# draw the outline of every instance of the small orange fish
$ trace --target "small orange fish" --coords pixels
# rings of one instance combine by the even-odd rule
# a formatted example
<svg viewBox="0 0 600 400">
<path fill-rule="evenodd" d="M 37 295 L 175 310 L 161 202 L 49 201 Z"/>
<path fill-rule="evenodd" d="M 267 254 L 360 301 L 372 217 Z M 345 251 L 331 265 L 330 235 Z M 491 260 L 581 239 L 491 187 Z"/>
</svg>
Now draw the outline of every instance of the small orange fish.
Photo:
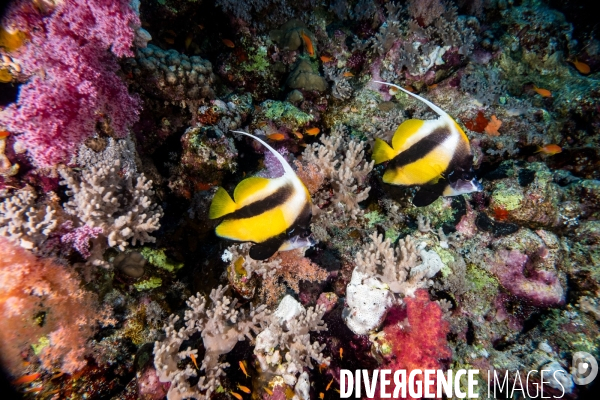
<svg viewBox="0 0 600 400">
<path fill-rule="evenodd" d="M 543 97 L 552 97 L 552 96 L 551 92 L 547 89 L 542 88 L 538 88 L 538 87 L 534 85 L 533 90 L 537 93 Z"/>
<path fill-rule="evenodd" d="M 269 389 L 269 388 L 265 386 L 264 389 L 267 394 L 271 396 L 273 395 L 273 391 Z"/>
<path fill-rule="evenodd" d="M 43 389 L 43 387 L 34 387 L 36 388 L 32 388 L 25 391 L 27 393 L 38 393 L 42 391 Z"/>
<path fill-rule="evenodd" d="M 406 88 L 405 89 L 412 93 L 416 93 L 416 91 L 413 86 L 409 85 L 404 87 Z"/>
<path fill-rule="evenodd" d="M 193 354 L 190 354 L 190 358 L 192 359 L 194 366 L 195 364 L 196 369 L 199 369 L 197 364 L 197 360 L 195 354 L 191 353 Z"/>
<path fill-rule="evenodd" d="M 314 136 L 320 133 L 320 129 L 315 127 L 313 128 L 312 128 L 305 130 L 305 133 L 311 136 Z"/>
<path fill-rule="evenodd" d="M 314 57 L 315 55 L 313 44 L 310 38 L 305 32 L 301 32 L 301 36 L 304 42 L 305 46 L 305 48 L 310 57 Z"/>
<path fill-rule="evenodd" d="M 343 359 L 343 349 L 344 348 L 340 347 L 339 352 L 340 359 Z"/>
<path fill-rule="evenodd" d="M 230 392 L 235 398 L 239 400 L 243 400 L 243 399 L 242 395 L 239 394 L 235 392 L 231 391 Z"/>
<path fill-rule="evenodd" d="M 319 394 L 319 399 L 323 400 L 324 398 L 324 394 L 325 393 L 321 392 Z"/>
<path fill-rule="evenodd" d="M 246 370 L 246 366 L 245 361 L 239 361 L 239 366 L 242 371 L 246 377 L 246 378 L 250 377 Z"/>
<path fill-rule="evenodd" d="M 327 392 L 330 388 L 334 380 L 333 377 L 326 387 L 325 391 L 326 390 Z"/>
<path fill-rule="evenodd" d="M 432 90 L 436 88 L 437 88 L 438 84 L 437 83 L 427 86 L 428 91 L 429 90 Z"/>
<path fill-rule="evenodd" d="M 295 134 L 296 138 L 301 139 L 303 138 L 303 135 L 299 132 L 294 132 L 294 136 Z"/>
<path fill-rule="evenodd" d="M 244 386 L 243 386 L 238 383 L 237 385 L 238 389 L 239 389 L 245 393 L 250 394 L 251 392 L 251 391 L 248 387 Z"/>
<path fill-rule="evenodd" d="M 351 72 L 347 71 L 343 73 L 343 76 L 346 77 L 352 77 L 355 75 Z"/>
<path fill-rule="evenodd" d="M 281 141 L 285 139 L 287 137 L 281 133 L 274 133 L 266 136 L 270 140 L 277 141 Z"/>
<path fill-rule="evenodd" d="M 325 363 L 323 363 L 319 365 L 319 372 L 322 373 L 322 369 L 324 368 L 327 368 L 327 364 Z"/>
<path fill-rule="evenodd" d="M 23 384 L 30 383 L 39 378 L 42 375 L 39 373 L 35 373 L 27 375 L 26 375 L 19 378 L 12 382 L 13 384 L 14 385 L 18 385 Z"/>
<path fill-rule="evenodd" d="M 9 136 L 10 136 L 10 132 L 6 131 L 0 131 L 0 138 L 5 138 Z"/>
<path fill-rule="evenodd" d="M 571 61 L 571 62 L 579 72 L 585 75 L 589 74 L 591 70 L 590 69 L 589 65 L 588 65 L 585 63 L 581 62 L 576 59 L 574 60 L 576 61 Z"/>
<path fill-rule="evenodd" d="M 228 47 L 230 48 L 234 48 L 235 46 L 235 45 L 231 40 L 227 39 L 222 39 L 223 44 Z"/>
<path fill-rule="evenodd" d="M 559 146 L 555 144 L 551 144 L 541 147 L 538 146 L 538 151 L 537 149 L 536 153 L 542 153 L 548 155 L 554 155 L 562 152 L 562 148 Z"/>
<path fill-rule="evenodd" d="M 320 57 L 321 61 L 327 63 L 327 62 L 331 62 L 333 59 L 332 57 L 323 55 L 321 56 Z"/>
<path fill-rule="evenodd" d="M 60 371 L 58 372 L 51 377 L 52 380 L 60 377 L 64 375 L 64 372 Z"/>
<path fill-rule="evenodd" d="M 164 38 L 164 41 L 169 44 L 171 44 L 171 45 L 175 43 L 175 42 L 174 38 L 169 37 L 165 37 L 167 38 Z"/>
<path fill-rule="evenodd" d="M 192 42 L 193 38 L 193 33 L 190 32 L 187 36 L 185 40 L 185 49 L 187 50 L 190 46 Z"/>
</svg>

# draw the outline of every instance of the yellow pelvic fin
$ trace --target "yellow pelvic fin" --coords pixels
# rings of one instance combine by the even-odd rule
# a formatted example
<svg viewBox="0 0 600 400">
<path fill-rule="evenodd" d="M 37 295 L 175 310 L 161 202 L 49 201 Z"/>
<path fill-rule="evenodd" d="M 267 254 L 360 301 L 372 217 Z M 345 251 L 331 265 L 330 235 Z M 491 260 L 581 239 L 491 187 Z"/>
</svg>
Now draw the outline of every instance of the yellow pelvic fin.
<svg viewBox="0 0 600 400">
<path fill-rule="evenodd" d="M 379 164 L 390 160 L 395 157 L 396 153 L 387 143 L 377 137 L 375 141 L 374 148 L 372 158 L 375 162 L 375 164 Z"/>
<path fill-rule="evenodd" d="M 393 137 L 392 142 L 392 146 L 395 151 L 399 152 L 404 149 L 404 145 L 408 139 L 416 133 L 424 124 L 423 120 L 414 119 L 410 119 L 403 122 L 397 129 Z"/>
<path fill-rule="evenodd" d="M 225 189 L 219 187 L 212 201 L 209 211 L 209 219 L 216 219 L 231 213 L 237 210 L 237 206 Z"/>
<path fill-rule="evenodd" d="M 235 203 L 240 205 L 244 204 L 244 201 L 249 198 L 256 194 L 263 189 L 269 184 L 269 179 L 260 177 L 250 177 L 241 181 L 236 187 L 234 191 L 234 195 Z"/>
</svg>

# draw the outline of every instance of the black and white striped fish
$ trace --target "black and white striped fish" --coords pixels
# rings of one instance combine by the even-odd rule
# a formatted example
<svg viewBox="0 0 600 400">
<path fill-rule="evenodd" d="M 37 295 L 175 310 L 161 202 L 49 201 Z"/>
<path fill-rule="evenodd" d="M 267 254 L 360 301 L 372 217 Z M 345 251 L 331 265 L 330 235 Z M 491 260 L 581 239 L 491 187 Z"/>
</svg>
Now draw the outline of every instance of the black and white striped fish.
<svg viewBox="0 0 600 400">
<path fill-rule="evenodd" d="M 385 183 L 404 186 L 422 186 L 413 199 L 413 204 L 417 206 L 425 206 L 430 204 L 440 196 L 454 196 L 482 190 L 481 184 L 477 181 L 473 168 L 473 157 L 467 136 L 457 123 L 443 110 L 429 101 L 397 85 L 379 81 L 373 81 L 396 88 L 418 99 L 427 105 L 440 116 L 434 120 L 426 120 L 410 119 L 402 123 L 397 129 L 393 137 L 391 146 L 380 139 L 376 139 L 373 154 L 373 160 L 378 164 L 389 161 L 382 179 Z"/>
<path fill-rule="evenodd" d="M 272 152 L 282 165 L 284 173 L 281 177 L 275 178 L 249 177 L 240 182 L 235 189 L 232 199 L 225 189 L 219 188 L 212 201 L 209 212 L 209 219 L 226 218 L 216 227 L 216 233 L 219 237 L 242 242 L 252 242 L 256 243 L 251 249 L 249 254 L 253 259 L 262 260 L 271 257 L 274 253 L 312 245 L 314 242 L 310 234 L 310 223 L 312 215 L 312 204 L 310 195 L 306 187 L 283 157 L 274 149 L 262 140 L 248 133 L 240 131 L 232 131 L 251 137 L 259 142 Z"/>
</svg>

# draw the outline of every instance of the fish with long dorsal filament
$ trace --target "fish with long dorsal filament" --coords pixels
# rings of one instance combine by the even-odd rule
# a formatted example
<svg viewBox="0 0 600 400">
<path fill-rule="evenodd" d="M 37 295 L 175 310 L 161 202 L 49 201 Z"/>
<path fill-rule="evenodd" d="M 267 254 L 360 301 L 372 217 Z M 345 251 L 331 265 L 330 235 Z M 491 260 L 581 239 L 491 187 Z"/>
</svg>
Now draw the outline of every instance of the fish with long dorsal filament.
<svg viewBox="0 0 600 400">
<path fill-rule="evenodd" d="M 388 162 L 382 181 L 393 185 L 421 187 L 413 199 L 413 204 L 419 207 L 429 205 L 440 196 L 454 196 L 483 190 L 481 184 L 477 181 L 473 168 L 473 156 L 467 136 L 457 123 L 443 110 L 431 102 L 395 84 L 378 81 L 374 81 L 400 90 L 424 103 L 440 116 L 434 120 L 409 119 L 400 125 L 393 136 L 391 146 L 379 138 L 375 140 L 373 158 L 376 164 Z"/>
<path fill-rule="evenodd" d="M 216 234 L 220 237 L 236 241 L 254 243 L 249 252 L 250 257 L 256 260 L 263 260 L 269 258 L 278 251 L 285 251 L 313 245 L 315 241 L 311 238 L 310 223 L 312 216 L 312 203 L 310 195 L 306 187 L 283 156 L 264 141 L 248 133 L 240 131 L 232 131 L 252 138 L 262 144 L 276 157 L 283 167 L 284 174 L 276 178 L 250 177 L 241 181 L 234 190 L 233 199 L 222 186 L 216 192 L 209 210 L 209 219 L 225 218 L 216 228 Z"/>
</svg>

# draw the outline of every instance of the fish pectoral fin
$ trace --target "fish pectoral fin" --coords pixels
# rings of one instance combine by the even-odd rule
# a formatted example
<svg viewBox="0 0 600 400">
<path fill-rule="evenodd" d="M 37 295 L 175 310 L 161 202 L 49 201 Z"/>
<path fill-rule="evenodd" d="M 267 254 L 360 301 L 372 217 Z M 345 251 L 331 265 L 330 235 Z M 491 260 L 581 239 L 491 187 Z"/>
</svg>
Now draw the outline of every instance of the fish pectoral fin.
<svg viewBox="0 0 600 400">
<path fill-rule="evenodd" d="M 384 141 L 378 138 L 377 137 L 375 141 L 374 148 L 372 158 L 375 162 L 375 164 L 379 164 L 392 159 L 395 157 L 395 153 L 391 146 Z"/>
<path fill-rule="evenodd" d="M 234 190 L 234 194 L 233 198 L 237 204 L 242 204 L 244 200 L 251 196 L 255 194 L 266 187 L 269 183 L 269 179 L 260 177 L 250 177 L 243 180 L 238 184 Z"/>
<path fill-rule="evenodd" d="M 419 189 L 412 201 L 416 207 L 424 207 L 429 205 L 434 202 L 437 198 L 441 196 L 443 192 L 443 187 L 440 185 L 435 185 L 433 186 L 424 186 Z"/>
<path fill-rule="evenodd" d="M 282 245 L 283 241 L 281 238 L 273 238 L 264 242 L 253 245 L 250 249 L 249 254 L 252 259 L 257 260 L 264 260 L 269 258 L 278 251 L 279 247 Z"/>
<path fill-rule="evenodd" d="M 236 204 L 226 190 L 221 187 L 219 187 L 212 201 L 209 211 L 209 218 L 214 219 L 219 218 L 228 214 L 232 213 L 238 209 Z"/>
</svg>

